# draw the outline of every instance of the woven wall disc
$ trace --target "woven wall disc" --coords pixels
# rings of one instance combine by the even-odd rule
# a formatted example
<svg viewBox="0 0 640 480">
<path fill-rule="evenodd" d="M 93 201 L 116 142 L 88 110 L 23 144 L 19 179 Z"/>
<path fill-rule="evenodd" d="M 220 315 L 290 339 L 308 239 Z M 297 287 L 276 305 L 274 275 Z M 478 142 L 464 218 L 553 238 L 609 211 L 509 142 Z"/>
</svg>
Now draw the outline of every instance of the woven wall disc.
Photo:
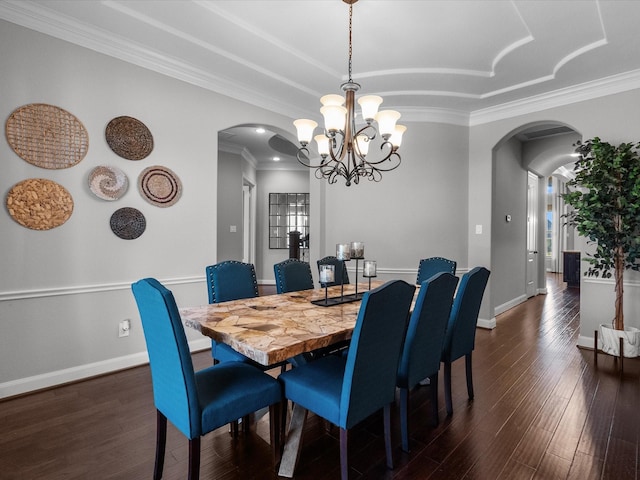
<svg viewBox="0 0 640 480">
<path fill-rule="evenodd" d="M 5 128 L 7 140 L 12 149 L 23 159 L 29 163 L 39 167 L 50 169 L 61 169 L 73 166 L 80 162 L 85 156 L 88 150 L 89 142 L 87 131 L 82 123 L 72 114 L 65 110 L 55 106 L 44 104 L 27 104 L 13 111 L 7 120 Z"/>
<path fill-rule="evenodd" d="M 27 179 L 13 186 L 7 195 L 6 204 L 10 216 L 22 226 L 35 230 L 48 230 L 64 224 L 70 217 L 73 211 L 73 198 L 64 187 L 53 181 L 45 179 Z"/>
<path fill-rule="evenodd" d="M 126 192 L 129 184 L 128 179 L 125 173 L 117 167 L 107 166 L 98 166 L 89 173 L 88 179 L 90 190 L 99 198 L 110 201 L 116 200 L 123 196 Z"/>
<path fill-rule="evenodd" d="M 123 239 L 135 239 L 142 235 L 146 228 L 146 220 L 142 212 L 134 208 L 129 207 L 125 207 L 115 211 L 110 218 L 110 227 L 114 234 Z"/>
<path fill-rule="evenodd" d="M 138 178 L 138 184 L 139 190 L 143 197 L 151 204 L 161 207 L 167 207 L 172 205 L 178 201 L 182 192 L 182 187 L 181 182 L 175 173 L 166 167 L 158 166 L 151 166 L 142 171 Z"/>
<path fill-rule="evenodd" d="M 121 116 L 115 118 L 108 123 L 105 133 L 107 143 L 114 153 L 126 159 L 133 160 L 140 160 L 145 158 L 150 154 L 153 149 L 153 138 L 151 133 L 144 123 L 134 118 L 126 116 Z"/>
</svg>

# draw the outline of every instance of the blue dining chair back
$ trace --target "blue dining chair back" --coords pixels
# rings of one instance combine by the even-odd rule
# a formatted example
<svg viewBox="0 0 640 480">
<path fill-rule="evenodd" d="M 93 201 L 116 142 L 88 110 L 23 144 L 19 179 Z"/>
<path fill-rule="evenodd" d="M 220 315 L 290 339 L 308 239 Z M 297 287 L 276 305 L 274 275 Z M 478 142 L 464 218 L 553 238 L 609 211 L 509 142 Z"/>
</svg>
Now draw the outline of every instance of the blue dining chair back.
<svg viewBox="0 0 640 480">
<path fill-rule="evenodd" d="M 441 272 L 422 282 L 409 322 L 398 369 L 397 385 L 400 390 L 400 403 L 402 446 L 404 451 L 409 452 L 408 414 L 409 406 L 409 392 L 425 378 L 430 378 L 431 399 L 433 416 L 436 426 L 438 422 L 438 375 L 446 329 L 451 309 L 458 278 L 450 273 Z"/>
<path fill-rule="evenodd" d="M 476 326 L 484 292 L 491 272 L 483 267 L 475 267 L 463 276 L 457 291 L 448 323 L 442 354 L 442 361 L 444 365 L 444 381 L 446 406 L 449 416 L 453 413 L 451 390 L 451 363 L 464 356 L 465 360 L 467 388 L 469 400 L 474 398 L 472 371 L 472 353 L 475 343 Z"/>
<path fill-rule="evenodd" d="M 291 258 L 274 265 L 274 270 L 276 285 L 276 290 L 278 294 L 303 290 L 314 288 L 312 273 L 309 263 L 297 259 Z"/>
<path fill-rule="evenodd" d="M 207 266 L 205 270 L 207 282 L 209 303 L 211 304 L 247 298 L 257 297 L 259 294 L 254 265 L 237 261 L 230 260 Z M 212 354 L 214 363 L 232 361 L 237 361 L 258 365 L 226 344 L 212 340 Z"/>
<path fill-rule="evenodd" d="M 350 283 L 348 273 L 344 261 L 338 259 L 334 256 L 327 256 L 317 261 L 318 270 L 320 270 L 321 265 L 334 265 L 335 270 L 334 271 L 334 282 L 320 283 L 321 287 L 330 286 L 345 284 L 345 285 Z M 340 279 L 342 275 L 342 283 Z"/>
<path fill-rule="evenodd" d="M 259 295 L 257 280 L 254 265 L 233 260 L 229 260 L 205 267 L 206 273 L 208 289 L 209 302 L 210 304 L 255 297 Z"/>
<path fill-rule="evenodd" d="M 457 262 L 441 257 L 432 257 L 420 260 L 416 283 L 419 286 L 423 281 L 440 272 L 447 272 L 455 275 L 456 272 Z"/>
<path fill-rule="evenodd" d="M 161 479 L 166 443 L 167 419 L 189 439 L 189 479 L 197 479 L 199 475 L 200 453 L 200 437 L 217 428 L 265 407 L 270 407 L 271 416 L 270 421 L 272 446 L 275 460 L 279 457 L 280 405 L 282 400 L 280 384 L 274 378 L 247 364 L 234 362 L 217 365 L 195 372 L 182 322 L 172 293 L 155 279 L 147 278 L 133 284 L 132 289 L 140 315 L 149 357 L 155 407 L 157 411 L 157 435 L 154 479 Z"/>
<path fill-rule="evenodd" d="M 384 409 L 384 423 L 387 466 L 393 469 L 390 426 L 390 406 L 394 402 L 398 362 L 405 334 L 406 324 L 415 286 L 396 279 L 364 294 L 352 336 L 350 347 L 347 356 L 329 355 L 287 371 L 279 376 L 286 398 L 340 427 L 341 475 L 342 479 L 348 478 L 347 435 L 348 430 L 380 409 Z"/>
</svg>

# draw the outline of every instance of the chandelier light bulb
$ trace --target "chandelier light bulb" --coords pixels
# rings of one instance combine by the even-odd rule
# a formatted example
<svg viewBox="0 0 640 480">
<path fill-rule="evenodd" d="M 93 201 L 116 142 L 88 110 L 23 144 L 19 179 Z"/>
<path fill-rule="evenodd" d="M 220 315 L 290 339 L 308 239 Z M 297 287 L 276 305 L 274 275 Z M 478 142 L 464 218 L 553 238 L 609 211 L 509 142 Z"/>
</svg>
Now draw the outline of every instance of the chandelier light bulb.
<svg viewBox="0 0 640 480">
<path fill-rule="evenodd" d="M 395 127 L 397 121 L 401 115 L 399 112 L 392 110 L 384 110 L 377 113 L 376 119 L 378 123 L 379 132 L 385 140 L 388 140 L 390 136 L 394 133 Z"/>
<path fill-rule="evenodd" d="M 361 156 L 366 156 L 368 152 L 370 143 L 370 140 L 368 136 L 364 134 L 360 134 L 356 138 L 357 149 Z"/>
<path fill-rule="evenodd" d="M 321 134 L 314 137 L 317 144 L 318 151 L 322 158 L 326 158 L 329 154 L 329 148 L 330 150 L 329 141 L 330 140 L 325 134 Z"/>
<path fill-rule="evenodd" d="M 321 107 L 320 111 L 324 118 L 325 124 L 325 128 L 328 132 L 332 132 L 343 131 L 345 127 L 347 112 L 347 108 L 337 105 L 329 105 Z"/>
<path fill-rule="evenodd" d="M 343 96 L 335 94 L 329 94 L 322 97 L 321 97 L 320 101 L 323 106 L 341 106 L 345 103 L 345 99 Z"/>
<path fill-rule="evenodd" d="M 298 141 L 304 146 L 308 145 L 311 141 L 314 131 L 318 124 L 315 121 L 307 119 L 297 119 L 293 123 L 297 130 Z"/>
<path fill-rule="evenodd" d="M 365 121 L 369 124 L 371 124 L 375 118 L 378 111 L 379 106 L 383 101 L 382 97 L 375 95 L 367 95 L 359 98 L 357 101 L 361 108 L 362 116 Z"/>
<path fill-rule="evenodd" d="M 403 133 L 408 129 L 405 125 L 396 124 L 394 131 L 388 141 L 393 145 L 394 150 L 396 150 L 401 146 Z"/>
</svg>

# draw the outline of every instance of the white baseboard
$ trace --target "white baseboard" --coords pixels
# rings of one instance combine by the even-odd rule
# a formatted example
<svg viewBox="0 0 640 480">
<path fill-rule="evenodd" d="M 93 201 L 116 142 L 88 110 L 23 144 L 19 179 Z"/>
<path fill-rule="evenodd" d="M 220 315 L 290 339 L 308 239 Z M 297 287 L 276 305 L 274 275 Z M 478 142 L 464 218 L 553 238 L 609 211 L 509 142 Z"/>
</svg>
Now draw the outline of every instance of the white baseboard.
<svg viewBox="0 0 640 480">
<path fill-rule="evenodd" d="M 526 295 L 522 295 L 515 298 L 501 305 L 495 307 L 494 315 L 498 315 L 526 301 L 527 299 Z"/>
<path fill-rule="evenodd" d="M 496 326 L 496 320 L 494 316 L 493 318 L 489 319 L 490 320 L 479 318 L 478 317 L 477 323 L 477 327 L 488 329 L 494 329 Z"/>
<path fill-rule="evenodd" d="M 24 378 L 8 382 L 0 383 L 0 399 L 6 398 L 85 379 L 92 377 L 142 365 L 149 363 L 148 355 L 146 351 L 102 361 Z M 189 342 L 189 347 L 192 352 L 206 349 L 211 347 L 210 339 L 204 338 Z"/>
<path fill-rule="evenodd" d="M 594 342 L 594 338 L 593 336 L 589 337 L 583 335 L 579 335 L 578 339 L 577 344 L 578 347 L 585 348 L 593 350 Z M 599 343 L 599 349 L 600 347 L 600 341 Z"/>
</svg>

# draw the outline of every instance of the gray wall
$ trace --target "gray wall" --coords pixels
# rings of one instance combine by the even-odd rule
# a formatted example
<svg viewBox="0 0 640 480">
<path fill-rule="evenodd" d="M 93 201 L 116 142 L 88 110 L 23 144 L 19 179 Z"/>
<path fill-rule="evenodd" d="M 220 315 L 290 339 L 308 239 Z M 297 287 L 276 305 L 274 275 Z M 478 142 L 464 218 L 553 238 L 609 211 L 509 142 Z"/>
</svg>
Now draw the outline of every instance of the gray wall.
<svg viewBox="0 0 640 480">
<path fill-rule="evenodd" d="M 398 169 L 384 174 L 380 184 L 364 180 L 357 186 L 346 187 L 343 182 L 325 186 L 325 238 L 316 255 L 335 255 L 335 244 L 361 240 L 365 244 L 365 258 L 377 261 L 380 279 L 402 278 L 415 283 L 419 259 L 433 256 L 443 256 L 457 261 L 459 270 L 463 272 L 469 267 L 466 250 L 468 190 L 467 180 L 468 146 L 468 128 L 443 124 L 406 122 L 407 128 L 401 149 L 402 163 Z M 350 262 L 349 269 L 355 269 L 355 262 Z"/>
<path fill-rule="evenodd" d="M 496 308 L 526 298 L 526 245 L 527 223 L 527 171 L 521 167 L 521 142 L 513 138 L 501 145 L 494 155 L 493 179 L 492 241 L 491 245 L 492 265 L 492 291 L 491 304 Z M 511 215 L 511 222 L 506 222 L 506 215 Z"/>
<path fill-rule="evenodd" d="M 36 167 L 18 157 L 3 138 L 0 142 L 0 191 L 3 201 L 13 185 L 27 178 L 47 178 L 62 184 L 74 198 L 74 214 L 63 226 L 47 231 L 35 231 L 20 226 L 3 210 L 0 220 L 0 397 L 146 362 L 146 349 L 130 284 L 141 277 L 156 277 L 172 289 L 180 306 L 207 302 L 203 266 L 216 262 L 217 234 L 217 133 L 233 125 L 257 122 L 292 130 L 290 119 L 213 93 L 0 20 L 0 57 L 3 63 L 0 73 L 0 111 L 5 120 L 15 108 L 29 103 L 40 102 L 59 106 L 74 114 L 87 128 L 90 146 L 86 158 L 73 168 L 54 171 Z M 154 151 L 142 161 L 129 161 L 115 155 L 106 144 L 103 131 L 111 118 L 125 114 L 143 121 L 154 135 Z M 150 165 L 163 165 L 173 170 L 183 183 L 183 196 L 173 207 L 161 208 L 148 204 L 137 191 L 137 176 Z M 96 165 L 116 165 L 128 175 L 130 188 L 121 199 L 111 203 L 97 198 L 89 191 L 87 176 Z M 147 220 L 146 232 L 137 240 L 121 240 L 109 228 L 110 215 L 121 206 L 141 209 Z M 118 322 L 128 318 L 133 322 L 130 337 L 117 338 Z M 206 347 L 211 342 L 194 332 L 188 332 L 194 346 Z"/>
<path fill-rule="evenodd" d="M 240 155 L 219 151 L 218 157 L 217 208 L 218 215 L 217 230 L 217 251 L 218 261 L 231 260 L 243 261 L 243 198 L 242 187 L 243 183 L 242 172 L 242 165 L 244 161 Z M 231 233 L 231 226 L 236 226 L 236 231 Z"/>
</svg>

